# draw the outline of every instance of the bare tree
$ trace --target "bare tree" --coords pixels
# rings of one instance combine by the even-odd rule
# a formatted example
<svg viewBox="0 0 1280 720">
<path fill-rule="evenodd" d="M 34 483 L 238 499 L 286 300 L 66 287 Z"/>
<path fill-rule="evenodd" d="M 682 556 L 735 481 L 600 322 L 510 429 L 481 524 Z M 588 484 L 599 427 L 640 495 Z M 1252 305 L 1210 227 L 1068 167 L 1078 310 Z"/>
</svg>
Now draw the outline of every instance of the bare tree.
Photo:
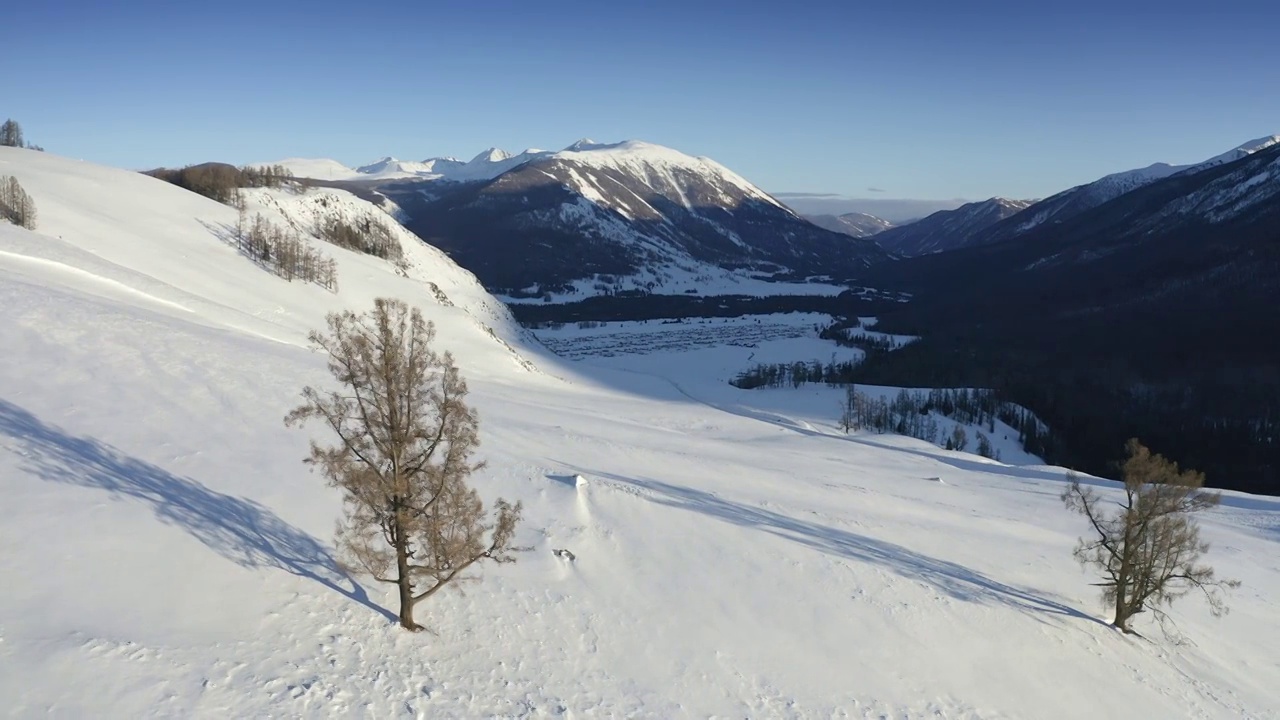
<svg viewBox="0 0 1280 720">
<path fill-rule="evenodd" d="M 0 176 L 0 219 L 8 221 L 33 231 L 36 227 L 37 214 L 34 202 L 21 186 L 16 178 L 9 176 Z"/>
<path fill-rule="evenodd" d="M 1095 489 L 1083 486 L 1074 474 L 1061 498 L 1067 507 L 1087 517 L 1093 533 L 1079 541 L 1074 554 L 1083 565 L 1100 569 L 1104 601 L 1115 606 L 1113 625 L 1127 633 L 1132 632 L 1129 623 L 1133 616 L 1149 609 L 1163 622 L 1167 615 L 1157 606 L 1168 605 L 1192 590 L 1202 591 L 1215 617 L 1227 611 L 1221 590 L 1238 586 L 1238 581 L 1216 579 L 1213 568 L 1198 562 L 1209 546 L 1200 540 L 1198 525 L 1190 514 L 1219 504 L 1220 495 L 1201 491 L 1205 475 L 1193 470 L 1180 470 L 1177 464 L 1151 452 L 1134 438 L 1125 446 L 1129 456 L 1122 469 L 1124 495 L 1115 512 L 1108 513 Z"/>
<path fill-rule="evenodd" d="M 845 434 L 849 434 L 854 429 L 858 428 L 860 403 L 861 395 L 857 392 L 856 385 L 850 383 L 846 388 L 845 396 L 842 402 L 840 423 L 841 427 Z"/>
<path fill-rule="evenodd" d="M 334 446 L 320 446 L 313 441 L 309 460 L 344 496 L 345 510 L 336 539 L 344 564 L 399 587 L 400 624 L 409 631 L 422 629 L 414 620 L 413 607 L 456 579 L 477 561 L 514 562 L 512 541 L 522 506 L 498 499 L 492 522 L 487 524 L 482 501 L 466 480 L 484 465 L 470 460 L 479 443 L 477 414 L 466 402 L 467 386 L 450 354 L 433 351 L 434 327 L 402 301 L 379 298 L 372 311 L 358 316 L 349 311 L 328 315 L 328 333 L 312 332 L 310 342 L 329 355 L 329 370 L 342 387 L 340 392 L 324 392 L 307 386 L 303 391 L 304 403 L 285 417 L 286 425 L 319 419 L 339 440 Z"/>
</svg>

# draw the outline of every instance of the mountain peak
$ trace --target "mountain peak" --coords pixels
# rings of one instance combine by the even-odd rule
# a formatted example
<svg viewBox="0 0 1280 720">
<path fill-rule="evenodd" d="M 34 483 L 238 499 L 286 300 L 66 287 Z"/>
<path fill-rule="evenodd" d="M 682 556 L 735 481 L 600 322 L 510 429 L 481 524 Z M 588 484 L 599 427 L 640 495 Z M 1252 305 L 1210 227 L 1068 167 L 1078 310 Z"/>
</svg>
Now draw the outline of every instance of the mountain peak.
<svg viewBox="0 0 1280 720">
<path fill-rule="evenodd" d="M 1198 172 L 1219 165 L 1235 161 L 1271 147 L 1280 144 L 1280 135 L 1271 135 L 1255 139 L 1244 143 L 1228 151 L 1201 163 L 1185 168 L 1185 172 L 1190 173 Z"/>
<path fill-rule="evenodd" d="M 599 148 L 601 145 L 592 139 L 583 137 L 565 148 L 564 151 L 569 152 L 573 152 Z"/>
<path fill-rule="evenodd" d="M 512 155 L 506 151 L 495 147 L 491 147 L 474 157 L 470 163 L 492 163 L 499 162 L 510 159 Z"/>
</svg>

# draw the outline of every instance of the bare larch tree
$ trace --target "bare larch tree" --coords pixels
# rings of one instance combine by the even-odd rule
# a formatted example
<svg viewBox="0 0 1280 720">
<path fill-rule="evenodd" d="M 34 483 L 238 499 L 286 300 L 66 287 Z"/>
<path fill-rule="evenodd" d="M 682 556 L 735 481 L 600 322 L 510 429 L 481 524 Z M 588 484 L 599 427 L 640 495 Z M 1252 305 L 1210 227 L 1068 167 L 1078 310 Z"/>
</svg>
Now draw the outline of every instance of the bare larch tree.
<svg viewBox="0 0 1280 720">
<path fill-rule="evenodd" d="M 36 227 L 37 214 L 34 202 L 21 186 L 16 178 L 9 176 L 0 176 L 0 220 L 5 220 L 33 231 Z"/>
<path fill-rule="evenodd" d="M 1227 611 L 1221 589 L 1239 586 L 1237 581 L 1216 579 L 1213 567 L 1199 563 L 1209 546 L 1200 539 L 1199 528 L 1191 514 L 1218 505 L 1220 495 L 1202 491 L 1205 475 L 1193 470 L 1180 470 L 1178 464 L 1150 451 L 1134 438 L 1125 446 L 1129 456 L 1122 468 L 1123 495 L 1114 512 L 1107 512 L 1106 504 L 1093 488 L 1082 486 L 1077 476 L 1069 476 L 1070 483 L 1061 498 L 1067 507 L 1087 517 L 1093 532 L 1080 540 L 1074 554 L 1083 565 L 1101 570 L 1104 601 L 1114 606 L 1114 626 L 1130 634 L 1132 616 L 1150 609 L 1162 622 L 1166 616 L 1159 606 L 1166 606 L 1194 589 L 1203 592 L 1215 617 Z"/>
<path fill-rule="evenodd" d="M 514 562 L 512 542 L 522 506 L 498 499 L 492 522 L 486 522 L 484 504 L 466 480 L 484 465 L 470 459 L 479 444 L 477 413 L 466 403 L 467 387 L 451 355 L 433 351 L 434 326 L 400 300 L 379 298 L 372 311 L 358 316 L 350 311 L 328 315 L 328 332 L 312 332 L 310 342 L 329 356 L 329 369 L 342 388 L 328 393 L 308 386 L 303 391 L 304 403 L 285 417 L 289 425 L 317 419 L 338 438 L 335 445 L 325 446 L 312 442 L 309 462 L 343 493 L 345 509 L 338 526 L 337 543 L 343 564 L 399 588 L 399 623 L 408 630 L 422 629 L 414 620 L 414 606 L 450 583 L 464 578 L 463 572 L 478 561 Z"/>
</svg>

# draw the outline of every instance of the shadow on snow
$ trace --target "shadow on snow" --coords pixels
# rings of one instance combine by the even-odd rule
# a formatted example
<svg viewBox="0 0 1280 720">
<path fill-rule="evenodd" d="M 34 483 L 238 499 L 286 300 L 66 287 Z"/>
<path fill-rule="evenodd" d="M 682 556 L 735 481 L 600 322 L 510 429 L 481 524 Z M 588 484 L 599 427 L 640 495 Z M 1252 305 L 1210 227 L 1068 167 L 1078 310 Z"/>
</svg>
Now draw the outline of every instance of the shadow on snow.
<svg viewBox="0 0 1280 720">
<path fill-rule="evenodd" d="M 801 520 L 762 508 L 730 501 L 708 492 L 649 479 L 630 478 L 613 474 L 583 470 L 584 473 L 641 489 L 649 499 L 660 504 L 704 514 L 732 524 L 765 532 L 827 554 L 884 567 L 904 577 L 922 581 L 950 597 L 967 602 L 1001 604 L 1022 610 L 1080 619 L 1104 625 L 1101 620 L 1036 592 L 997 581 L 971 568 L 914 551 L 897 544 L 837 528 Z"/>
<path fill-rule="evenodd" d="M 69 435 L 10 402 L 0 400 L 0 433 L 18 440 L 29 471 L 45 480 L 107 491 L 112 495 L 146 503 L 161 521 L 181 528 L 223 558 L 247 568 L 274 568 L 312 581 L 374 611 L 394 623 L 396 616 L 371 601 L 363 587 L 339 569 L 331 551 L 318 541 L 255 501 L 216 492 L 189 478 L 178 477 L 157 466 L 126 455 L 97 440 Z"/>
</svg>

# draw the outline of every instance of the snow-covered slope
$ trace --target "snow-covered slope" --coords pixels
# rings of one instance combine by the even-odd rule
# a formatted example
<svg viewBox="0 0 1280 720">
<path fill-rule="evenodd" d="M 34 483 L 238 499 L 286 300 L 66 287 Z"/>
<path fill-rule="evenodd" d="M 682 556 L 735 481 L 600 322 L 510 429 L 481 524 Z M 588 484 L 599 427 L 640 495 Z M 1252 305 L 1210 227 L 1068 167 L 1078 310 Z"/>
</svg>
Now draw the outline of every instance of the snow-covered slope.
<svg viewBox="0 0 1280 720">
<path fill-rule="evenodd" d="M 0 175 L 14 175 L 36 202 L 40 218 L 38 230 L 48 241 L 23 240 L 26 257 L 77 267 L 87 263 L 95 277 L 123 283 L 175 308 L 182 308 L 209 323 L 284 341 L 322 321 L 325 313 L 390 292 L 405 293 L 437 308 L 439 313 L 464 317 L 468 322 L 453 323 L 458 330 L 471 326 L 467 341 L 494 344 L 490 329 L 505 342 L 517 342 L 523 334 L 504 306 L 485 292 L 472 274 L 460 268 L 437 249 L 424 244 L 372 204 L 341 190 L 315 188 L 298 195 L 290 191 L 246 190 L 248 216 L 261 213 L 275 222 L 291 224 L 305 234 L 312 234 L 322 216 L 376 217 L 389 226 L 404 250 L 407 270 L 398 274 L 386 261 L 341 249 L 311 237 L 310 243 L 337 261 L 340 294 L 298 282 L 291 284 L 258 267 L 235 249 L 231 234 L 238 220 L 236 210 L 142 174 L 96 166 L 47 154 L 4 148 L 0 150 Z M 277 307 L 282 283 L 300 299 L 294 307 Z M 375 285 L 348 279 L 379 276 Z"/>
<path fill-rule="evenodd" d="M 1174 166 L 1164 163 L 1157 163 L 1147 167 L 1108 175 L 1092 183 L 1075 187 L 1039 202 L 1009 222 L 995 229 L 985 241 L 1004 239 L 1029 230 L 1052 220 L 1061 221 L 1103 204 L 1119 196 L 1186 169 L 1186 166 Z"/>
<path fill-rule="evenodd" d="M 1271 147 L 1280 143 L 1280 135 L 1270 135 L 1244 143 L 1231 150 L 1203 162 L 1182 169 L 1187 175 L 1220 165 L 1238 160 Z"/>
<path fill-rule="evenodd" d="M 667 147 L 645 142 L 632 140 L 611 144 L 598 144 L 580 140 L 565 151 L 551 155 L 551 159 L 567 162 L 578 166 L 613 172 L 623 176 L 641 178 L 647 186 L 661 193 L 678 195 L 685 206 L 692 209 L 692 202 L 683 192 L 680 176 L 705 178 L 733 188 L 744 196 L 771 204 L 789 213 L 795 214 L 766 193 L 724 166 L 706 157 L 693 157 Z M 589 193 L 601 194 L 604 190 L 588 178 L 575 183 L 579 189 Z M 717 199 L 723 202 L 736 202 L 740 199 L 726 187 L 717 198 L 702 198 L 703 202 Z M 621 207 L 630 209 L 627 203 L 617 203 Z"/>
<path fill-rule="evenodd" d="M 982 235 L 983 231 L 1031 206 L 1032 201 L 998 198 L 966 204 L 953 210 L 940 211 L 920 220 L 883 231 L 873 236 L 874 241 L 890 253 L 903 256 L 914 256 L 954 250 L 970 246 Z"/>
<path fill-rule="evenodd" d="M 1231 150 L 1203 162 L 1189 165 L 1171 165 L 1158 162 L 1147 167 L 1107 175 L 1094 182 L 1072 188 L 1039 202 L 1007 221 L 993 227 L 978 240 L 980 244 L 1009 239 L 1048 222 L 1062 222 L 1132 191 L 1173 175 L 1191 175 L 1222 164 L 1240 159 L 1280 143 L 1280 135 L 1273 135 L 1244 143 Z"/>
<path fill-rule="evenodd" d="M 890 436 L 842 435 L 834 428 L 835 393 L 740 392 L 718 381 L 720 362 L 749 362 L 751 347 L 596 364 L 558 361 L 511 334 L 499 343 L 477 321 L 489 306 L 466 274 L 426 251 L 404 278 L 386 262 L 325 247 L 340 263 L 339 293 L 274 278 L 218 238 L 236 212 L 149 178 L 27 151 L 0 148 L 0 173 L 18 176 L 41 210 L 40 233 L 0 226 L 0 497 L 0 698 L 15 717 L 893 717 L 898 718 L 1275 717 L 1279 510 L 1275 500 L 1235 495 L 1204 518 L 1219 572 L 1245 581 L 1229 616 L 1216 622 L 1192 599 L 1175 611 L 1187 643 L 1121 637 L 1098 621 L 1104 611 L 1069 554 L 1081 522 L 1060 508 L 1061 469 L 1009 466 Z M 305 348 L 305 333 L 336 307 L 363 308 L 377 294 L 397 295 L 423 307 L 470 380 L 489 467 L 475 479 L 482 496 L 523 500 L 527 513 L 518 540 L 532 548 L 516 565 L 485 568 L 483 582 L 433 599 L 420 612 L 431 632 L 406 634 L 387 618 L 394 599 L 384 586 L 337 570 L 329 542 L 340 499 L 301 464 L 310 434 L 280 424 L 304 383 L 327 383 L 323 359 Z M 300 223 L 328 211 L 319 196 L 257 193 L 252 208 Z M 368 211 L 342 194 L 332 194 L 342 213 Z M 450 306 L 425 284 L 457 285 Z M 546 371 L 530 373 L 513 350 Z"/>
<path fill-rule="evenodd" d="M 357 170 L 350 168 L 335 160 L 324 158 L 287 158 L 282 160 L 256 163 L 250 163 L 255 166 L 265 166 L 278 165 L 283 167 L 296 177 L 330 181 L 341 180 L 346 180 L 356 177 L 360 174 Z"/>
</svg>

